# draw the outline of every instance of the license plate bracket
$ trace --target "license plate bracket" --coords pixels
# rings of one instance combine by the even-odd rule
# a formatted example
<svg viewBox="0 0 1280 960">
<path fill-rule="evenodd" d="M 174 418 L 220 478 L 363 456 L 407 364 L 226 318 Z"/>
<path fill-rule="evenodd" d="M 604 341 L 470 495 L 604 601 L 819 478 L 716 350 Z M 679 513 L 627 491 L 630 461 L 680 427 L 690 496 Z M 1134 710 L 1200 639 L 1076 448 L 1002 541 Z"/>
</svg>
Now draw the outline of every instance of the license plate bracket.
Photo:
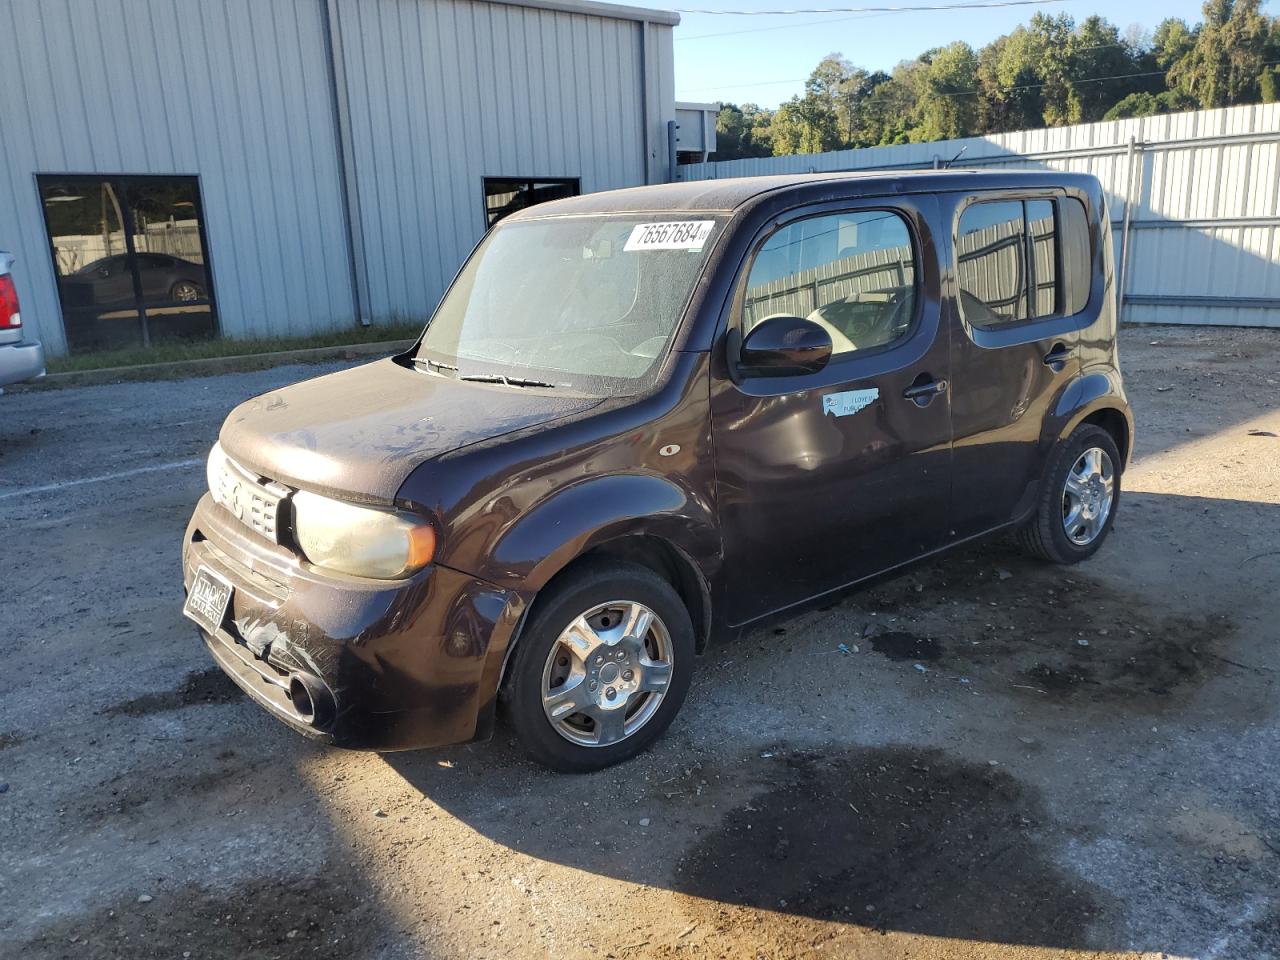
<svg viewBox="0 0 1280 960">
<path fill-rule="evenodd" d="M 216 633 L 221 627 L 230 603 L 234 589 L 228 581 L 207 567 L 201 566 L 197 570 L 183 608 L 183 614 L 195 622 L 210 634 Z"/>
</svg>

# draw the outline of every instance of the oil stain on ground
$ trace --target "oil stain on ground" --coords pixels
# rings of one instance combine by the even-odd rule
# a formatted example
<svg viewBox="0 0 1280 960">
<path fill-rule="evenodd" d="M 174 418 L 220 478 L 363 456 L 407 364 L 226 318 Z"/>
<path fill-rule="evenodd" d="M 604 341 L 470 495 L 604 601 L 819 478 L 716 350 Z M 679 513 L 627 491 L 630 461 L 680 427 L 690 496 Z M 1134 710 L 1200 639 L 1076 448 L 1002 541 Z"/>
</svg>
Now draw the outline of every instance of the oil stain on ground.
<svg viewBox="0 0 1280 960">
<path fill-rule="evenodd" d="M 717 829 L 703 835 L 687 852 L 674 876 L 674 887 L 692 896 L 687 909 L 715 911 L 728 904 L 827 921 L 951 938 L 1058 947 L 1086 947 L 1087 931 L 1103 909 L 1099 893 L 1053 864 L 1045 848 L 1047 815 L 1037 794 L 997 767 L 960 762 L 938 751 L 907 748 L 856 748 L 832 754 L 801 754 L 777 759 L 763 791 L 725 816 Z"/>
<path fill-rule="evenodd" d="M 165 891 L 140 883 L 145 903 L 135 893 L 87 915 L 56 921 L 23 946 L 21 956 L 35 960 L 70 957 L 79 960 L 146 960 L 186 956 L 216 960 L 255 958 L 342 960 L 374 954 L 378 945 L 377 906 L 348 867 L 334 861 L 314 876 L 288 880 L 260 880 L 229 889 L 211 890 L 194 887 Z"/>
<path fill-rule="evenodd" d="M 979 546 L 922 569 L 912 577 L 887 582 L 862 594 L 857 602 L 865 609 L 889 614 L 894 629 L 869 636 L 873 649 L 894 660 L 937 662 L 938 668 L 962 676 L 989 676 L 1022 695 L 1120 703 L 1131 709 L 1157 709 L 1179 690 L 1200 684 L 1222 665 L 1218 655 L 1235 628 L 1228 616 L 1177 616 L 1152 605 L 1150 599 L 1117 589 L 1074 570 L 1064 577 L 1063 570 L 1026 560 L 1000 542 Z M 947 633 L 946 646 L 928 638 L 931 631 Z"/>
<path fill-rule="evenodd" d="M 943 650 L 942 642 L 930 637 L 923 637 L 903 631 L 886 631 L 888 632 L 871 634 L 869 641 L 874 650 L 892 660 L 903 661 L 935 661 L 941 657 Z"/>
<path fill-rule="evenodd" d="M 168 691 L 149 693 L 117 704 L 100 711 L 105 715 L 119 715 L 137 717 L 179 709 L 200 704 L 233 702 L 242 698 L 243 694 L 219 668 L 212 667 L 202 671 L 191 672 L 177 688 Z"/>
</svg>

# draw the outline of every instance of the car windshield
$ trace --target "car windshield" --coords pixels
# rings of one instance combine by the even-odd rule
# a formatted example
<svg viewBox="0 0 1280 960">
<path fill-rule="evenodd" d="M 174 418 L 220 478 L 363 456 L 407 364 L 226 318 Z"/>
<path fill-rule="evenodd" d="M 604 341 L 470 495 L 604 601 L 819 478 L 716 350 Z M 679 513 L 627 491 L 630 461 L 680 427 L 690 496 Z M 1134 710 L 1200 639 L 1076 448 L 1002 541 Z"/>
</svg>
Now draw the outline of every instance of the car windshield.
<svg viewBox="0 0 1280 960">
<path fill-rule="evenodd" d="M 650 217 L 572 217 L 506 222 L 494 228 L 469 260 L 428 325 L 414 362 L 431 373 L 534 389 L 565 389 L 593 396 L 633 395 L 652 384 L 722 222 L 711 218 Z"/>
</svg>

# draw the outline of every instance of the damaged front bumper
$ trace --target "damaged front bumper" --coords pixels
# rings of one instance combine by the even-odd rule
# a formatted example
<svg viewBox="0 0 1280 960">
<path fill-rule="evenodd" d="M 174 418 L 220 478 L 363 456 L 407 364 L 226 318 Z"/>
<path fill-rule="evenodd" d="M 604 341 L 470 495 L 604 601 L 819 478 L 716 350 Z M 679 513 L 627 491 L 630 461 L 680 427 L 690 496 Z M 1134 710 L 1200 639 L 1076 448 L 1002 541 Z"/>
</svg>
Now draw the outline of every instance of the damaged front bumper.
<svg viewBox="0 0 1280 960">
<path fill-rule="evenodd" d="M 204 495 L 187 529 L 183 549 L 184 583 L 188 591 L 202 566 L 232 586 L 231 599 L 218 631 L 199 631 L 218 665 L 256 701 L 297 731 L 341 746 L 386 750 L 442 745 L 487 736 L 491 731 L 495 695 L 505 653 L 524 607 L 520 596 L 449 568 L 431 565 L 405 581 L 384 582 L 329 573 L 307 565 L 287 548 L 268 542 Z"/>
</svg>

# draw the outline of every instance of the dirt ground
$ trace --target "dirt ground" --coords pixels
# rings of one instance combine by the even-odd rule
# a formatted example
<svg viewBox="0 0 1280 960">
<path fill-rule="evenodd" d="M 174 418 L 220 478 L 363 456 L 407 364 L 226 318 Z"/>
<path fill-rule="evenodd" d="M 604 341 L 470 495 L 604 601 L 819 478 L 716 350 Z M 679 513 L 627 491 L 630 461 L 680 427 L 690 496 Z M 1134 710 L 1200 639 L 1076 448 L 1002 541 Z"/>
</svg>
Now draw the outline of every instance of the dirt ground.
<svg viewBox="0 0 1280 960">
<path fill-rule="evenodd" d="M 234 402 L 321 369 L 298 367 L 196 380 L 33 392 L 0 397 L 0 955 L 27 958 L 811 958 L 1280 957 L 1280 734 L 1276 656 L 1280 632 L 1280 332 L 1145 327 L 1124 332 L 1121 352 L 1140 430 L 1114 536 L 1094 561 L 1066 571 L 1025 560 L 1001 542 L 976 547 L 707 653 L 682 714 L 657 748 L 624 767 L 582 778 L 552 775 L 524 760 L 504 728 L 491 743 L 383 757 L 316 747 L 272 720 L 216 673 L 180 608 L 179 542 L 204 481 L 203 456 Z"/>
</svg>

